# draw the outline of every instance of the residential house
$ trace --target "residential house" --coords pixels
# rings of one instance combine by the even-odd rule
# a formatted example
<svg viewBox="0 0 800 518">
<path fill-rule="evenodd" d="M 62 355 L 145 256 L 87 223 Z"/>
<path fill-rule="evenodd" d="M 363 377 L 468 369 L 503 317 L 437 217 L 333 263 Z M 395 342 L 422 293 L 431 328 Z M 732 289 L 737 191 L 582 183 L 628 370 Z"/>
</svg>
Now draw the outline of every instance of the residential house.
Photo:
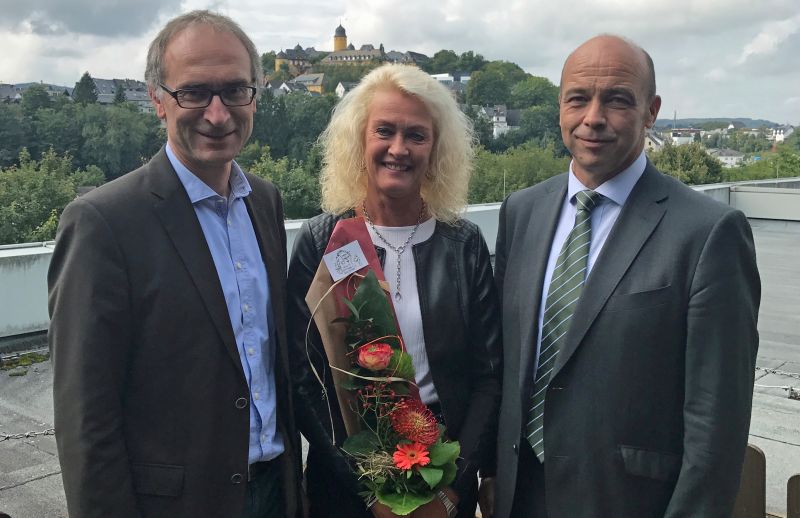
<svg viewBox="0 0 800 518">
<path fill-rule="evenodd" d="M 779 143 L 783 142 L 794 132 L 794 127 L 790 125 L 786 125 L 784 126 L 780 126 L 773 128 L 770 135 L 768 135 L 769 140 L 774 140 L 774 142 Z"/>
<path fill-rule="evenodd" d="M 681 145 L 690 144 L 695 141 L 699 140 L 701 130 L 692 128 L 683 128 L 681 129 L 675 129 L 671 130 L 671 137 L 673 145 Z"/>
<path fill-rule="evenodd" d="M 303 84 L 309 92 L 313 92 L 319 94 L 323 94 L 323 87 L 324 73 L 311 73 L 309 74 L 302 74 L 289 81 L 294 83 Z"/>
<path fill-rule="evenodd" d="M 723 167 L 728 168 L 736 167 L 742 164 L 745 155 L 738 151 L 727 148 L 712 148 L 707 150 L 708 154 L 718 159 L 722 163 Z"/>
<path fill-rule="evenodd" d="M 658 151 L 663 147 L 664 143 L 664 139 L 653 131 L 649 130 L 645 136 L 645 151 Z"/>
<path fill-rule="evenodd" d="M 340 81 L 335 89 L 336 95 L 341 99 L 359 83 L 355 82 L 342 82 Z"/>
</svg>

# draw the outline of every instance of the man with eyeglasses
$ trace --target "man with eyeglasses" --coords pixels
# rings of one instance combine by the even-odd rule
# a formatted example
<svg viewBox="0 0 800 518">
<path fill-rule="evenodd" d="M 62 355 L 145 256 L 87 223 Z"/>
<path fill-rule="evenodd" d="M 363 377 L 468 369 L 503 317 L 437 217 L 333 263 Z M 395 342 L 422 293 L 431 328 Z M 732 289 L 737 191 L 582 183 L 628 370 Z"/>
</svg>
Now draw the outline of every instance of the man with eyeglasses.
<svg viewBox="0 0 800 518">
<path fill-rule="evenodd" d="M 157 116 L 167 124 L 167 144 L 148 164 L 85 195 L 68 206 L 61 217 L 49 277 L 51 324 L 49 337 L 54 369 L 54 399 L 58 449 L 70 517 L 226 517 L 295 518 L 299 512 L 300 447 L 291 412 L 284 313 L 286 246 L 281 200 L 274 186 L 242 171 L 234 160 L 251 133 L 257 93 L 262 81 L 260 58 L 252 42 L 232 19 L 206 11 L 194 11 L 169 21 L 150 45 L 145 76 Z"/>
</svg>

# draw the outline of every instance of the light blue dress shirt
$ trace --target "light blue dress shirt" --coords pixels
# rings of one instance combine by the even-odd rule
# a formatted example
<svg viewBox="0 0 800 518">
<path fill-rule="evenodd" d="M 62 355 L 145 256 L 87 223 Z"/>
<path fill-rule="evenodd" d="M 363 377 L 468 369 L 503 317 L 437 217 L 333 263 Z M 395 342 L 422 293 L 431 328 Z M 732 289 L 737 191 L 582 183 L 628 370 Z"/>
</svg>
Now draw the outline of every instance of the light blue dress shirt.
<svg viewBox="0 0 800 518">
<path fill-rule="evenodd" d="M 631 191 L 642 175 L 646 166 L 646 156 L 643 150 L 638 158 L 627 168 L 593 190 L 605 196 L 591 213 L 591 237 L 586 276 L 588 277 Z M 544 278 L 538 318 L 538 330 L 542 327 L 546 301 L 550 283 L 557 259 L 565 241 L 575 224 L 576 206 L 575 196 L 580 191 L 588 189 L 575 176 L 571 162 L 569 171 L 567 193 L 563 201 L 555 234 L 552 242 Z M 534 367 L 534 374 L 538 368 L 539 353 L 541 342 L 541 333 L 538 332 L 536 360 Z"/>
<path fill-rule="evenodd" d="M 277 427 L 275 377 L 275 347 L 273 318 L 266 267 L 263 261 L 252 222 L 243 199 L 250 194 L 251 188 L 244 174 L 234 161 L 231 166 L 230 193 L 227 199 L 219 195 L 182 164 L 167 144 L 166 153 L 192 203 L 213 259 L 224 295 L 242 366 L 250 391 L 250 404 L 249 463 L 270 460 L 284 452 L 283 442 Z"/>
</svg>

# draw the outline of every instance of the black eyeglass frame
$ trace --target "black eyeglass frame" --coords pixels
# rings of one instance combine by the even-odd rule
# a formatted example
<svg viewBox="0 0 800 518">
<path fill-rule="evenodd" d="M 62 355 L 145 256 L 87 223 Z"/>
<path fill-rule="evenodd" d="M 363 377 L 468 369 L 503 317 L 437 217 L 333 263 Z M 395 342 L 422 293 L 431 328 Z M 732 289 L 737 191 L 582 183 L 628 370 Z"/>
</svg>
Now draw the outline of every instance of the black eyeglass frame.
<svg viewBox="0 0 800 518">
<path fill-rule="evenodd" d="M 181 108 L 188 109 L 203 109 L 208 107 L 213 100 L 214 96 L 218 96 L 223 104 L 228 107 L 239 107 L 251 105 L 257 94 L 257 87 L 248 85 L 230 86 L 216 90 L 208 88 L 190 88 L 171 90 L 162 83 L 159 83 L 159 87 L 172 97 Z M 179 96 L 181 92 L 208 92 L 210 95 L 206 104 L 201 106 L 192 106 L 188 107 L 182 105 Z M 248 102 L 241 104 L 229 104 L 223 97 L 223 92 L 231 88 L 244 88 L 250 90 L 251 94 Z"/>
</svg>

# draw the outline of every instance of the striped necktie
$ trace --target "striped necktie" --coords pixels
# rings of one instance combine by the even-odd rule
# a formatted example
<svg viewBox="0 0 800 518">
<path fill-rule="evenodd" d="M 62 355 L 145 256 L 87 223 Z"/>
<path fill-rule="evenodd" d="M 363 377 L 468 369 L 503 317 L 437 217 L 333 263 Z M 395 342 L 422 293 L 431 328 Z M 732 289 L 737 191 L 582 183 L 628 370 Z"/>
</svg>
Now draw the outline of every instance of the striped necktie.
<svg viewBox="0 0 800 518">
<path fill-rule="evenodd" d="M 576 214 L 574 226 L 567 238 L 558 257 L 549 287 L 543 318 L 538 366 L 534 380 L 533 392 L 526 430 L 526 436 L 540 462 L 544 461 L 544 436 L 543 427 L 544 421 L 545 397 L 555 361 L 568 330 L 570 321 L 581 292 L 585 280 L 591 239 L 591 226 L 590 213 L 604 196 L 589 189 L 576 193 Z"/>
</svg>

